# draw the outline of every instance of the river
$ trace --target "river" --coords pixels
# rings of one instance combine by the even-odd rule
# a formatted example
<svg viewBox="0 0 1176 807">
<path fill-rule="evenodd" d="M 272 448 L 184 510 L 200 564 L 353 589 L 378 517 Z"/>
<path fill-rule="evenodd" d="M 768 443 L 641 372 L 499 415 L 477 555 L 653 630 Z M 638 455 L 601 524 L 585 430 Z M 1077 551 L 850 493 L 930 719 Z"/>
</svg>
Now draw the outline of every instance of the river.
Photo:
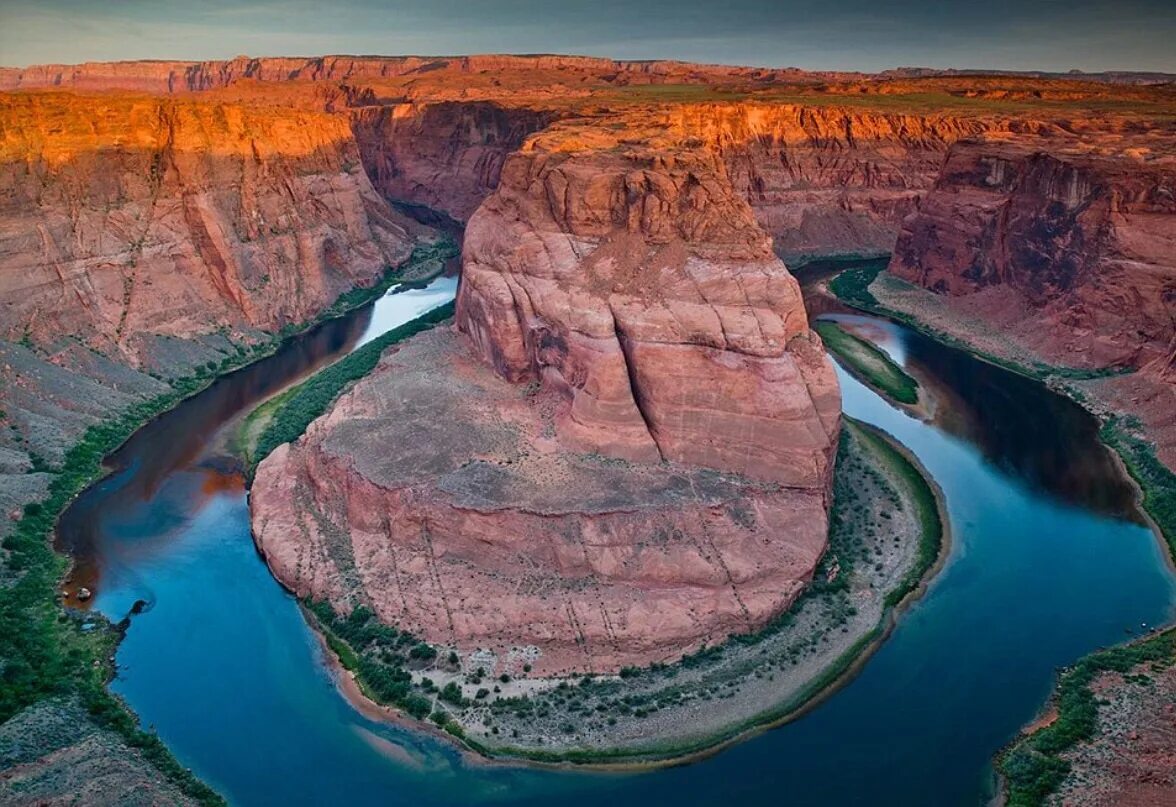
<svg viewBox="0 0 1176 807">
<path fill-rule="evenodd" d="M 294 341 L 276 355 L 227 377 L 146 427 L 110 459 L 111 474 L 82 495 L 61 520 L 58 543 L 78 560 L 78 576 L 95 590 L 94 607 L 117 621 L 143 601 L 118 651 L 114 689 L 193 771 L 237 805 L 359 804 L 449 805 L 487 803 L 586 805 L 613 804 L 976 805 L 991 793 L 991 757 L 1037 711 L 1050 691 L 1055 668 L 1173 617 L 1176 588 L 1163 551 L 1134 508 L 1132 490 L 1097 437 L 1097 423 L 1080 408 L 1039 385 L 881 319 L 830 313 L 872 340 L 920 380 L 934 401 L 934 417 L 927 423 L 899 410 L 838 368 L 846 413 L 890 432 L 919 458 L 944 491 L 952 532 L 951 555 L 928 589 L 857 677 L 805 717 L 697 763 L 639 774 L 593 773 L 484 763 L 433 737 L 366 717 L 344 699 L 295 601 L 276 584 L 252 546 L 244 482 L 225 445 L 236 417 L 290 381 L 453 296 L 457 281 L 443 277 L 422 290 L 394 294 Z"/>
</svg>

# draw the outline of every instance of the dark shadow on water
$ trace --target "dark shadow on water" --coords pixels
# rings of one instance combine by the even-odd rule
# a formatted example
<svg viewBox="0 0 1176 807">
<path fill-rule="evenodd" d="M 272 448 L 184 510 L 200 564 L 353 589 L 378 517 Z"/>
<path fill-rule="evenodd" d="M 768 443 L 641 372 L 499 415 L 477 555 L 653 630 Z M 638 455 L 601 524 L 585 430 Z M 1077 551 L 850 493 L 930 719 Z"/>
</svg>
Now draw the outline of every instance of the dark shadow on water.
<svg viewBox="0 0 1176 807">
<path fill-rule="evenodd" d="M 1135 491 L 1118 466 L 1110 451 L 1098 440 L 1099 421 L 1074 402 L 1045 388 L 1042 384 L 946 346 L 908 329 L 901 329 L 907 365 L 933 393 L 937 401 L 935 424 L 976 446 L 993 465 L 1036 491 L 1069 504 L 1081 506 L 1103 515 L 1143 523 L 1136 504 Z"/>
<path fill-rule="evenodd" d="M 275 354 L 218 379 L 211 386 L 150 422 L 107 459 L 110 475 L 81 494 L 59 519 L 55 543 L 57 550 L 74 558 L 73 583 L 95 590 L 101 581 L 99 559 L 102 518 L 118 518 L 118 514 L 135 512 L 136 506 L 160 494 L 160 486 L 172 480 L 173 473 L 198 461 L 216 432 L 233 417 L 349 350 L 364 332 L 372 316 L 373 307 L 369 305 L 345 316 L 322 323 L 304 334 L 288 340 Z M 244 485 L 231 461 L 217 460 L 221 471 L 235 476 L 242 490 Z M 152 525 L 156 535 L 167 532 L 167 515 Z M 186 514 L 176 513 L 172 519 L 176 525 L 184 523 Z"/>
</svg>

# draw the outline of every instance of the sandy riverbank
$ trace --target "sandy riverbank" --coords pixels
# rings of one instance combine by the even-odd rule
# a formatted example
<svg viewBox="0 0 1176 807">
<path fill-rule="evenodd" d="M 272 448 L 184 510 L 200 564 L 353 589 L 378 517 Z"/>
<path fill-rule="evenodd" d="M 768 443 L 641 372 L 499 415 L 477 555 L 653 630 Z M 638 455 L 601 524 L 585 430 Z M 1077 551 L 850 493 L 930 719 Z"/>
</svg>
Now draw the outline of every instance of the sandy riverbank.
<svg viewBox="0 0 1176 807">
<path fill-rule="evenodd" d="M 894 627 L 899 614 L 920 595 L 947 555 L 948 529 L 941 494 L 907 451 L 876 430 L 852 423 L 839 472 L 842 511 L 857 514 L 845 520 L 839 534 L 831 537 L 830 549 L 809 594 L 767 631 L 752 637 L 741 637 L 673 665 L 653 668 L 622 678 L 577 679 L 546 683 L 546 689 L 532 689 L 528 698 L 498 696 L 457 710 L 434 696 L 434 709 L 445 709 L 461 727 L 466 747 L 490 757 L 543 765 L 590 764 L 617 770 L 677 764 L 693 760 L 802 715 L 851 679 Z M 423 729 L 436 736 L 452 740 L 452 735 L 369 700 L 360 682 L 328 651 L 342 693 L 367 715 Z M 927 559 L 924 530 L 928 515 L 920 507 L 934 510 L 936 551 Z M 430 676 L 439 688 L 447 682 L 433 669 L 416 673 Z"/>
</svg>

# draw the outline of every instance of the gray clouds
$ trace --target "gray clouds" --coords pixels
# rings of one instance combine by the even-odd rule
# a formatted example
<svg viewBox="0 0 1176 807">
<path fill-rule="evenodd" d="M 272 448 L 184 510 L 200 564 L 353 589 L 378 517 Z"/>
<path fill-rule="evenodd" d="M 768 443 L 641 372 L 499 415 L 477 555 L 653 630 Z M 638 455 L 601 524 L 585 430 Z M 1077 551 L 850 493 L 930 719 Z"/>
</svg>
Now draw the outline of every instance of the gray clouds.
<svg viewBox="0 0 1176 807">
<path fill-rule="evenodd" d="M 328 2 L 259 0 L 114 0 L 98 3 L 81 0 L 0 0 L 0 64 L 153 58 L 188 59 L 227 58 L 238 54 L 277 55 L 533 52 L 585 53 L 620 58 L 659 58 L 828 69 L 874 70 L 904 65 L 1064 70 L 1130 69 L 1176 71 L 1176 3 L 1139 0 L 1117 3 L 1065 0 L 963 2 L 831 0 L 675 0 L 562 0 L 332 0 Z"/>
</svg>

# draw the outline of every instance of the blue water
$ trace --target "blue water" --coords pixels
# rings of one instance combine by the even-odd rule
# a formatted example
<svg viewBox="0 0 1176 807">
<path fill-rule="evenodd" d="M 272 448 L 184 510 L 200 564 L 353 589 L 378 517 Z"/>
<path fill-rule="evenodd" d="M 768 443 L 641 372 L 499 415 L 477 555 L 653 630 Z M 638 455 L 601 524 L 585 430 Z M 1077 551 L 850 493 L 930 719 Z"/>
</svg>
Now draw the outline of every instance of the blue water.
<svg viewBox="0 0 1176 807">
<path fill-rule="evenodd" d="M 973 805 L 982 801 L 991 783 L 989 759 L 1037 711 L 1050 689 L 1055 668 L 1173 616 L 1176 588 L 1158 543 L 1133 512 L 1129 489 L 1094 438 L 1095 425 L 1084 413 L 1040 387 L 887 323 L 862 318 L 854 323 L 915 374 L 940 404 L 934 422 L 916 421 L 839 370 L 846 413 L 887 430 L 915 453 L 944 490 L 953 534 L 949 559 L 923 599 L 902 616 L 898 627 L 853 681 L 803 718 L 695 764 L 642 774 L 583 773 L 486 764 L 460 754 L 446 743 L 365 717 L 343 700 L 293 599 L 280 589 L 254 551 L 241 479 L 219 449 L 216 428 L 190 426 L 210 408 L 197 399 L 158 423 L 114 460 L 122 470 L 91 491 L 79 504 L 88 528 L 98 608 L 117 620 L 139 599 L 147 603 L 120 646 L 115 689 L 194 771 L 236 804 L 383 804 L 436 805 L 482 803 L 578 804 L 768 804 Z M 411 316 L 406 299 L 368 319 L 386 329 Z M 361 336 L 351 333 L 336 351 L 351 349 Z M 195 439 L 200 445 L 178 452 L 174 445 Z"/>
</svg>

